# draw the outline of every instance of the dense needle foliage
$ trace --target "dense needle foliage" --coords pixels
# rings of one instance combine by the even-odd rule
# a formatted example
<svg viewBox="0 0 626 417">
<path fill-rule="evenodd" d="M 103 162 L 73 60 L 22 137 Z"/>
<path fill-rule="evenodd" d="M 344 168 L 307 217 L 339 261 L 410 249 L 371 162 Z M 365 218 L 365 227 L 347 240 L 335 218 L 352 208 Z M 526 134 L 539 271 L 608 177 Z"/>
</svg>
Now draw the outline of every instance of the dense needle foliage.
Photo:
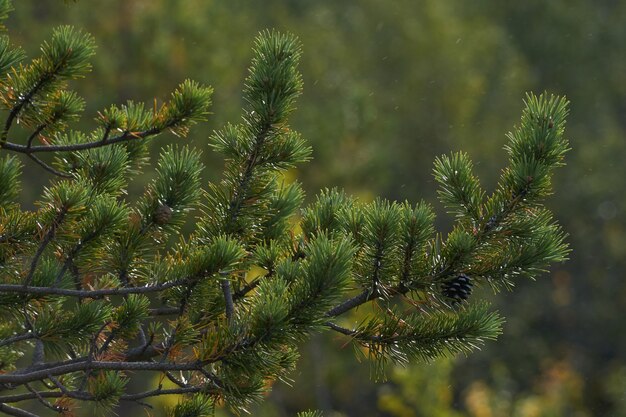
<svg viewBox="0 0 626 417">
<path fill-rule="evenodd" d="M 11 46 L 8 37 L 0 38 L 0 98 L 7 117 L 0 139 L 0 255 L 0 411 L 17 416 L 32 415 L 18 407 L 21 402 L 36 401 L 55 412 L 68 414 L 82 402 L 94 402 L 103 410 L 161 395 L 181 394 L 180 403 L 169 411 L 171 416 L 209 416 L 217 403 L 239 410 L 260 399 L 274 381 L 288 378 L 298 359 L 298 344 L 316 331 L 329 330 L 341 334 L 372 362 L 375 377 L 382 377 L 387 362 L 403 363 L 470 351 L 500 333 L 502 318 L 484 303 L 471 298 L 471 286 L 484 284 L 510 288 L 518 276 L 534 277 L 551 263 L 564 260 L 567 254 L 564 234 L 541 203 L 551 191 L 552 170 L 561 165 L 568 145 L 563 136 L 568 103 L 560 97 L 527 95 L 521 123 L 508 137 L 509 162 L 496 189 L 489 197 L 473 174 L 471 161 L 463 152 L 436 158 L 434 171 L 442 201 L 455 218 L 455 228 L 445 236 L 434 231 L 434 212 L 428 204 L 378 200 L 363 203 L 335 189 L 322 191 L 313 204 L 301 210 L 304 196 L 299 184 L 286 182 L 284 172 L 311 158 L 309 146 L 287 123 L 303 85 L 297 67 L 301 52 L 297 37 L 266 30 L 258 36 L 244 91 L 245 104 L 241 123 L 228 125 L 210 137 L 210 146 L 224 156 L 226 163 L 222 180 L 203 189 L 198 151 L 182 146 L 165 147 L 156 165 L 156 175 L 141 197 L 127 196 L 125 190 L 132 177 L 149 165 L 147 147 L 152 137 L 165 132 L 185 137 L 190 127 L 208 117 L 212 89 L 185 80 L 164 104 L 127 103 L 97 112 L 93 131 L 85 133 L 68 128 L 85 107 L 82 99 L 68 89 L 68 81 L 86 75 L 95 45 L 91 36 L 70 27 L 60 27 L 41 48 L 41 56 L 25 64 L 21 49 Z M 23 166 L 17 155 L 29 157 L 28 174 L 50 173 L 51 180 L 33 210 L 24 210 L 15 201 Z M 151 372 L 160 373 L 162 381 L 145 392 L 128 392 L 128 381 Z M 17 123 L 29 133 L 23 145 L 12 139 Z M 355 321 L 347 313 L 367 304 L 374 305 Z M 181 236 L 181 228 L 192 215 L 195 231 Z M 7 17 L 11 4 L 0 0 L 0 16 Z"/>
</svg>

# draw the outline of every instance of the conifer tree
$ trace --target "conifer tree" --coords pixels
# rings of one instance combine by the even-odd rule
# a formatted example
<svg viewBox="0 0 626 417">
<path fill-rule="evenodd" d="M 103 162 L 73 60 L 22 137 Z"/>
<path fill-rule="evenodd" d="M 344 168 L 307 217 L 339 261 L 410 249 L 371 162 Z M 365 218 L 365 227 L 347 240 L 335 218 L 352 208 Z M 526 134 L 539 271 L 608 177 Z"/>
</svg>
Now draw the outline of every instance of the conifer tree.
<svg viewBox="0 0 626 417">
<path fill-rule="evenodd" d="M 488 196 L 474 176 L 470 159 L 463 152 L 437 158 L 433 169 L 441 200 L 455 219 L 455 227 L 445 236 L 434 231 L 434 213 L 429 204 L 385 201 L 361 202 L 336 189 L 323 190 L 312 204 L 302 209 L 304 194 L 298 182 L 286 183 L 282 172 L 310 159 L 310 147 L 287 123 L 303 86 L 297 67 L 301 51 L 296 37 L 267 30 L 256 38 L 252 63 L 244 87 L 245 105 L 241 121 L 212 134 L 209 145 L 227 161 L 221 182 L 202 187 L 199 151 L 181 145 L 164 148 L 156 164 L 156 175 L 139 198 L 126 197 L 127 183 L 149 164 L 147 148 L 153 137 L 168 131 L 180 137 L 208 116 L 212 90 L 193 81 L 184 81 L 164 104 L 151 106 L 134 102 L 99 110 L 91 133 L 69 128 L 84 108 L 84 100 L 68 89 L 68 81 L 86 75 L 95 44 L 90 35 L 70 27 L 59 27 L 42 46 L 40 56 L 24 64 L 25 54 L 5 36 L 0 38 L 0 97 L 7 117 L 0 135 L 0 312 L 0 411 L 12 416 L 33 416 L 19 405 L 35 401 L 53 412 L 68 415 L 82 403 L 93 403 L 105 413 L 125 402 L 141 403 L 154 396 L 178 394 L 181 401 L 167 413 L 171 416 L 208 416 L 218 404 L 240 411 L 261 398 L 274 381 L 288 379 L 298 360 L 298 345 L 316 331 L 330 331 L 342 335 L 372 361 L 375 377 L 382 377 L 387 363 L 405 363 L 470 351 L 499 334 L 503 319 L 471 294 L 475 285 L 491 285 L 494 289 L 511 288 L 518 277 L 535 277 L 551 263 L 565 260 L 568 251 L 565 236 L 541 201 L 551 192 L 552 170 L 561 165 L 568 145 L 563 135 L 568 102 L 547 94 L 527 96 L 521 122 L 508 137 L 509 161 L 494 192 Z M 31 175 L 50 174 L 50 183 L 30 211 L 16 203 L 23 168 Z M 160 381 L 143 393 L 127 389 L 128 381 L 158 372 Z M 23 144 L 14 139 L 17 123 L 29 133 Z M 8 0 L 0 0 L 0 17 L 6 18 L 12 6 Z M 366 304 L 374 305 L 356 320 L 349 313 Z M 195 230 L 183 236 L 180 229 L 191 216 Z M 25 169 L 18 154 L 32 161 Z"/>
</svg>

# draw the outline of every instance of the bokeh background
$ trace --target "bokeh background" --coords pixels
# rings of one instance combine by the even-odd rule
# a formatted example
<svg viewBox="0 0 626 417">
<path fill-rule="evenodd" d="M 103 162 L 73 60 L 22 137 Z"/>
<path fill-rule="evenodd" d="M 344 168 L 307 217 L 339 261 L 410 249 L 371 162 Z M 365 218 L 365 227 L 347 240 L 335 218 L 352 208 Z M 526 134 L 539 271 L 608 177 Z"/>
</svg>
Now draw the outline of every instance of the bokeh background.
<svg viewBox="0 0 626 417">
<path fill-rule="evenodd" d="M 339 186 L 367 201 L 377 195 L 398 200 L 430 200 L 440 214 L 436 223 L 442 232 L 450 229 L 450 220 L 435 198 L 436 188 L 431 175 L 434 157 L 460 148 L 470 154 L 485 187 L 492 188 L 505 161 L 505 135 L 519 119 L 525 91 L 564 93 L 572 103 L 566 132 L 571 144 L 566 167 L 555 174 L 555 194 L 547 203 L 566 230 L 573 251 L 569 262 L 556 266 L 535 282 L 519 281 L 513 293 L 485 294 L 507 318 L 504 335 L 474 355 L 390 370 L 388 382 L 371 383 L 368 363 L 359 363 L 345 342 L 323 333 L 301 348 L 303 356 L 292 385 L 277 384 L 263 405 L 250 411 L 257 417 L 291 416 L 309 407 L 325 410 L 327 416 L 486 417 L 626 416 L 626 243 L 624 207 L 626 200 L 626 2 L 613 0 L 529 0 L 514 2 L 487 0 L 344 0 L 263 0 L 122 0 L 63 2 L 56 0 L 15 0 L 16 10 L 6 23 L 13 41 L 34 56 L 55 25 L 70 24 L 92 32 L 99 46 L 92 75 L 72 85 L 88 100 L 84 119 L 74 127 L 89 129 L 98 109 L 130 99 L 149 102 L 165 99 L 178 83 L 188 77 L 215 87 L 213 115 L 184 141 L 203 152 L 206 182 L 218 179 L 224 163 L 206 146 L 211 131 L 240 118 L 242 82 L 251 56 L 252 40 L 261 29 L 272 28 L 297 34 L 305 47 L 301 66 L 306 88 L 291 123 L 314 146 L 314 160 L 294 174 L 304 185 L 310 201 L 322 187 Z M 26 160 L 23 205 L 30 205 L 47 181 L 45 172 Z M 128 194 L 136 195 L 150 176 L 150 172 L 132 183 Z M 181 140 L 166 135 L 153 142 L 153 152 L 170 141 Z M 139 408 L 118 409 L 119 416 L 145 415 Z M 159 402 L 164 405 L 176 399 L 163 397 Z"/>
</svg>

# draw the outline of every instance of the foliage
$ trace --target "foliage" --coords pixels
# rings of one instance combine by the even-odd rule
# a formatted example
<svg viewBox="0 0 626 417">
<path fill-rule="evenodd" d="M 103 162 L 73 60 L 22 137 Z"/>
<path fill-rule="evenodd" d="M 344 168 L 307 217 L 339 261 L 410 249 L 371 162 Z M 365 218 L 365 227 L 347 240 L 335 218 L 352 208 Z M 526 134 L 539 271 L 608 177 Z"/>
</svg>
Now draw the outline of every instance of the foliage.
<svg viewBox="0 0 626 417">
<path fill-rule="evenodd" d="M 437 159 L 434 176 L 441 185 L 441 199 L 456 216 L 455 227 L 448 235 L 434 234 L 434 213 L 428 205 L 377 200 L 364 204 L 338 190 L 326 190 L 303 212 L 299 230 L 292 225 L 303 199 L 299 184 L 283 182 L 285 171 L 309 159 L 311 150 L 287 123 L 303 84 L 297 68 L 301 53 L 297 38 L 272 31 L 261 32 L 255 44 L 253 61 L 245 85 L 242 123 L 228 125 L 211 137 L 211 146 L 227 160 L 222 180 L 201 193 L 199 153 L 188 148 L 168 147 L 161 152 L 154 178 L 136 202 L 123 196 L 131 178 L 148 163 L 147 142 L 164 131 L 185 137 L 191 126 L 207 117 L 212 90 L 192 81 L 184 81 L 167 102 L 154 108 L 131 101 L 99 111 L 90 134 L 67 129 L 84 107 L 82 99 L 67 90 L 69 80 L 82 76 L 89 68 L 94 46 L 92 37 L 65 25 L 53 32 L 40 57 L 25 65 L 17 62 L 18 50 L 4 48 L 10 70 L 2 80 L 2 102 L 8 112 L 0 146 L 29 158 L 55 177 L 30 212 L 13 202 L 18 192 L 19 162 L 11 156 L 2 160 L 0 175 L 2 199 L 0 312 L 4 323 L 0 342 L 1 388 L 25 388 L 28 392 L 0 396 L 0 410 L 18 416 L 25 412 L 7 404 L 33 400 L 59 413 L 70 413 L 76 402 L 93 402 L 106 412 L 121 402 L 136 402 L 167 394 L 189 394 L 168 412 L 173 416 L 208 415 L 220 403 L 240 411 L 261 398 L 274 381 L 287 379 L 298 358 L 298 344 L 317 331 L 329 329 L 342 335 L 372 361 L 376 376 L 383 377 L 387 362 L 401 363 L 469 351 L 500 334 L 502 319 L 482 302 L 460 305 L 445 297 L 442 287 L 462 274 L 495 288 L 508 287 L 518 275 L 536 276 L 548 263 L 563 261 L 568 253 L 563 234 L 541 202 L 551 191 L 552 170 L 560 165 L 568 145 L 563 136 L 567 102 L 558 96 L 528 94 L 521 124 L 509 135 L 509 162 L 493 195 L 486 199 L 467 157 L 460 153 Z M 135 377 L 154 370 L 176 387 L 159 386 L 144 392 L 128 393 L 126 388 Z M 340 316 L 369 302 L 377 308 L 353 327 Z M 195 231 L 173 242 L 192 209 L 199 209 Z M 16 143 L 11 136 L 17 122 L 29 132 L 25 144 Z M 54 152 L 55 160 L 49 164 L 37 155 Z M 26 364 L 17 360 L 22 355 L 33 355 Z"/>
</svg>

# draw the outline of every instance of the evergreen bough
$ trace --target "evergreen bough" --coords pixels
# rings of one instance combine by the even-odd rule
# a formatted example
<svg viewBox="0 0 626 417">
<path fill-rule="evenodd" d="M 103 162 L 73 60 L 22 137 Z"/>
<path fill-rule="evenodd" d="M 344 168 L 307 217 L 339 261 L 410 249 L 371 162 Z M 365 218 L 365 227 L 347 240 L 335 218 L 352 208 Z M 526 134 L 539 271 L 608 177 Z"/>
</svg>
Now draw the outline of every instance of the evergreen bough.
<svg viewBox="0 0 626 417">
<path fill-rule="evenodd" d="M 440 186 L 439 198 L 455 218 L 455 228 L 444 237 L 433 230 L 434 212 L 428 204 L 377 200 L 364 204 L 336 189 L 322 191 L 315 202 L 300 212 L 304 197 L 300 184 L 283 182 L 282 172 L 310 159 L 310 147 L 286 122 L 303 87 L 297 67 L 301 52 L 296 37 L 271 31 L 262 32 L 256 40 L 252 64 L 244 87 L 245 106 L 241 123 L 224 127 L 210 138 L 212 148 L 226 157 L 223 181 L 201 189 L 199 152 L 185 147 L 166 147 L 157 161 L 156 176 L 139 199 L 126 199 L 127 182 L 148 164 L 147 146 L 152 138 L 166 131 L 182 136 L 208 115 L 212 89 L 185 80 L 166 103 L 154 107 L 132 102 L 98 111 L 93 132 L 84 133 L 67 128 L 82 112 L 85 102 L 67 87 L 69 81 L 88 73 L 95 45 L 91 36 L 70 27 L 59 27 L 41 47 L 41 56 L 25 64 L 22 50 L 11 45 L 7 36 L 0 36 L 0 98 L 7 115 L 0 137 L 0 237 L 0 411 L 14 416 L 33 416 L 18 405 L 34 400 L 56 413 L 68 413 L 82 402 L 93 402 L 106 411 L 123 402 L 141 403 L 153 396 L 180 394 L 180 403 L 169 411 L 170 416 L 210 416 L 218 403 L 240 410 L 261 399 L 273 380 L 286 379 L 298 360 L 298 345 L 316 331 L 330 330 L 344 335 L 371 359 L 378 377 L 388 362 L 403 363 L 472 350 L 501 332 L 502 318 L 484 303 L 470 299 L 471 285 L 489 284 L 495 289 L 510 288 L 518 276 L 534 277 L 551 263 L 565 260 L 568 251 L 564 234 L 541 202 L 551 191 L 552 170 L 561 165 L 568 146 L 563 134 L 568 103 L 560 97 L 527 95 L 521 122 L 508 137 L 509 163 L 491 197 L 486 195 L 473 173 L 471 160 L 462 152 L 435 160 L 434 176 Z M 16 203 L 22 166 L 15 154 L 25 155 L 54 176 L 33 210 L 24 210 Z M 152 375 L 151 371 L 161 374 L 158 384 L 143 392 L 128 392 L 128 380 Z M 193 209 L 197 211 L 195 231 L 182 237 L 180 231 Z M 13 141 L 11 133 L 17 123 L 29 133 L 24 145 Z M 345 314 L 367 303 L 375 306 L 356 317 Z M 0 17 L 6 18 L 12 6 L 8 0 L 0 0 Z M 43 153 L 54 154 L 53 163 L 40 159 Z"/>
</svg>

